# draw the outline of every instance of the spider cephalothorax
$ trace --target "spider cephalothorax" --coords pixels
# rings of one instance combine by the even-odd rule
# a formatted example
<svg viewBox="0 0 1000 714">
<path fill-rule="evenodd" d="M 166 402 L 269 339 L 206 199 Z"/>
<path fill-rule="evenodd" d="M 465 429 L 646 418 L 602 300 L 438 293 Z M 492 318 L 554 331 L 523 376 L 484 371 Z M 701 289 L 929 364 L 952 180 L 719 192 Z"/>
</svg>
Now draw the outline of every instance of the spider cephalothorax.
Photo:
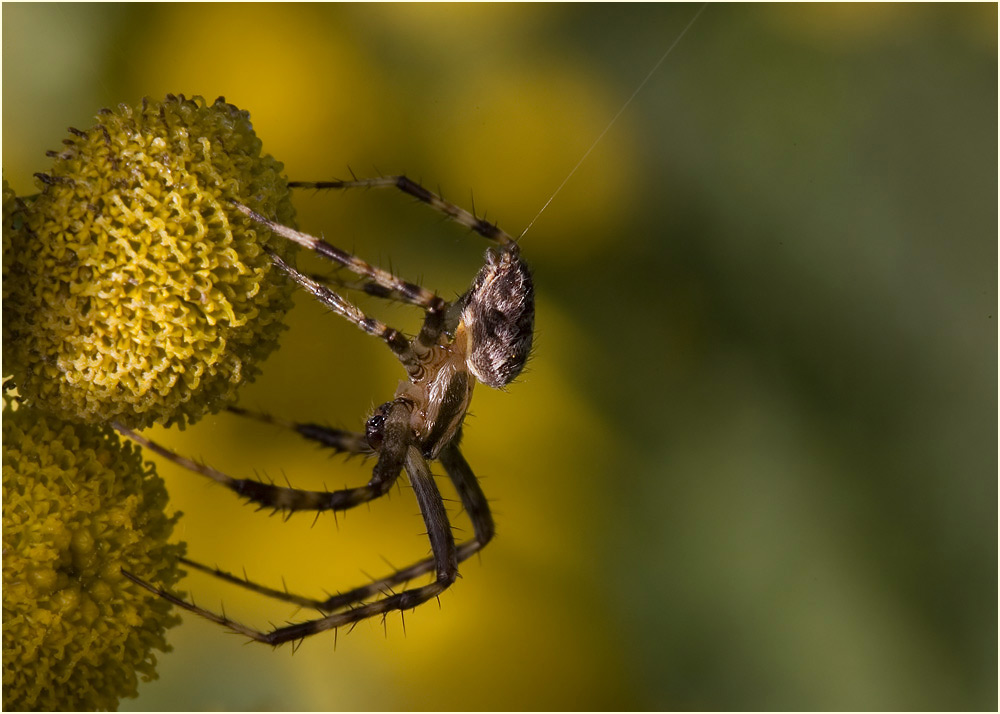
<svg viewBox="0 0 1000 714">
<path fill-rule="evenodd" d="M 533 281 L 516 242 L 499 228 L 446 201 L 403 176 L 363 180 L 289 184 L 298 187 L 342 189 L 357 187 L 397 187 L 498 244 L 487 251 L 485 263 L 464 295 L 452 304 L 428 290 L 402 279 L 324 241 L 276 223 L 240 204 L 235 207 L 258 223 L 359 275 L 362 280 L 342 286 L 415 305 L 426 311 L 422 329 L 412 340 L 362 311 L 323 282 L 302 273 L 272 253 L 272 259 L 289 277 L 335 312 L 386 343 L 408 372 L 391 399 L 378 407 L 366 423 L 364 434 L 281 420 L 233 407 L 229 411 L 292 428 L 303 436 L 343 453 L 378 455 L 370 481 L 364 486 L 336 491 L 308 491 L 245 479 L 237 479 L 181 456 L 121 426 L 118 430 L 158 453 L 225 486 L 255 504 L 288 512 L 344 510 L 383 496 L 405 468 L 427 527 L 433 556 L 359 587 L 321 601 L 262 586 L 186 559 L 188 565 L 260 593 L 327 613 L 324 617 L 262 632 L 197 606 L 126 573 L 134 581 L 175 604 L 261 642 L 277 645 L 395 610 L 408 610 L 438 595 L 457 578 L 459 563 L 484 547 L 495 531 L 485 496 L 459 449 L 462 424 L 477 380 L 493 388 L 504 388 L 522 372 L 531 350 L 534 324 Z M 429 470 L 428 460 L 439 460 L 452 481 L 473 524 L 474 538 L 456 546 L 444 505 Z M 395 592 L 391 588 L 433 571 L 434 580 L 422 586 Z"/>
</svg>

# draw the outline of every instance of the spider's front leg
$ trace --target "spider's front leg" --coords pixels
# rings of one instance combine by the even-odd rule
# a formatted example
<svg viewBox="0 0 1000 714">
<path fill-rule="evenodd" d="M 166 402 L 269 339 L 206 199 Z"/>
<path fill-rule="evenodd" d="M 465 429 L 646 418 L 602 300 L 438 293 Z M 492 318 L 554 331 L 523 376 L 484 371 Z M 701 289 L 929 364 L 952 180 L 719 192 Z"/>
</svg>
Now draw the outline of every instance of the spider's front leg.
<svg viewBox="0 0 1000 714">
<path fill-rule="evenodd" d="M 235 478 L 212 467 L 181 455 L 117 423 L 114 428 L 124 436 L 155 453 L 189 470 L 207 477 L 263 508 L 269 508 L 290 513 L 297 511 L 345 511 L 385 495 L 396 481 L 403 463 L 402 453 L 396 458 L 390 458 L 381 451 L 370 481 L 363 486 L 332 491 L 310 491 L 303 489 L 280 486 L 249 478 Z M 385 418 L 384 430 L 396 440 L 410 438 L 410 407 L 403 402 L 392 402 Z M 353 442 L 358 442 L 360 436 L 341 431 L 349 436 Z"/>
</svg>

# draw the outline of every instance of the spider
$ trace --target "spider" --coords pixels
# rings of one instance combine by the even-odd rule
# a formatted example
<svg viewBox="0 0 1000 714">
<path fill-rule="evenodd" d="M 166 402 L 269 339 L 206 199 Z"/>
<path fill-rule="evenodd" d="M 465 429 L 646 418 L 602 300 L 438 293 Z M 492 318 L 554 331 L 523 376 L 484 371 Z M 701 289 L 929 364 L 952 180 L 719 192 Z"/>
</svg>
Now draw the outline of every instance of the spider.
<svg viewBox="0 0 1000 714">
<path fill-rule="evenodd" d="M 116 426 L 125 436 L 184 467 L 216 481 L 251 502 L 285 512 L 347 510 L 385 495 L 405 468 L 417 500 L 433 555 L 383 577 L 321 601 L 262 586 L 224 571 L 184 559 L 184 564 L 262 594 L 329 614 L 264 632 L 200 607 L 123 570 L 124 575 L 142 587 L 180 607 L 257 641 L 277 646 L 394 611 L 410 610 L 439 595 L 458 577 L 458 564 L 481 550 L 494 536 L 494 524 L 484 493 L 459 448 L 462 427 L 476 380 L 492 388 L 504 388 L 521 373 L 531 349 L 534 323 L 534 297 L 532 277 L 515 240 L 498 227 L 445 200 L 402 175 L 349 181 L 291 182 L 291 187 L 320 189 L 397 188 L 495 243 L 469 289 L 452 304 L 423 287 L 407 282 L 320 239 L 276 223 L 237 203 L 236 208 L 264 227 L 357 274 L 361 279 L 350 287 L 378 297 L 395 299 L 424 309 L 425 315 L 419 334 L 413 339 L 369 316 L 321 281 L 303 274 L 272 253 L 270 258 L 293 280 L 322 303 L 369 334 L 381 338 L 405 368 L 408 379 L 400 382 L 393 398 L 378 407 L 367 421 L 363 434 L 303 423 L 287 422 L 232 406 L 229 411 L 285 426 L 340 453 L 378 456 L 370 480 L 365 486 L 334 491 L 310 491 L 231 476 L 177 454 L 124 427 Z M 474 538 L 456 545 L 441 495 L 431 475 L 428 461 L 439 461 L 453 483 L 473 526 Z M 433 571 L 434 580 L 422 586 L 394 592 L 392 588 Z"/>
</svg>

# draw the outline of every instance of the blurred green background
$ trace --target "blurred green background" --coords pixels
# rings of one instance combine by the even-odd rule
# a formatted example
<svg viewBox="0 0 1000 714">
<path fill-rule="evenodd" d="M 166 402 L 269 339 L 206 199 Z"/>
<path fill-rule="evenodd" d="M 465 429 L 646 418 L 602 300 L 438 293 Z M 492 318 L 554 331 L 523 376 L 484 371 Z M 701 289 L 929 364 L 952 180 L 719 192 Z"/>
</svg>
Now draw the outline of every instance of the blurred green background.
<svg viewBox="0 0 1000 714">
<path fill-rule="evenodd" d="M 997 7 L 987 6 L 710 6 L 523 239 L 538 287 L 537 346 L 529 371 L 506 394 L 478 388 L 464 448 L 495 507 L 500 536 L 440 601 L 399 618 L 361 624 L 350 635 L 312 637 L 295 653 L 256 646 L 192 616 L 170 634 L 175 649 L 125 709 L 996 709 L 997 703 L 997 316 Z M 405 172 L 517 233 L 526 226 L 699 8 L 686 5 L 3 5 L 3 169 L 18 193 L 28 193 L 69 126 L 89 127 L 98 108 L 171 92 L 224 97 L 251 112 L 258 135 L 295 180 Z M 351 586 L 428 550 L 410 488 L 341 518 L 266 518 L 202 479 L 161 463 L 191 557 L 310 595 Z M 386 349 L 299 294 L 281 347 L 241 403 L 285 416 L 356 429 L 403 374 Z M 480 264 L 484 242 L 393 193 L 304 194 L 296 195 L 300 226 L 450 296 L 461 293 Z M 311 488 L 363 483 L 371 465 L 337 460 L 282 433 L 223 415 L 157 438 L 241 477 L 259 471 Z M 199 602 L 259 626 L 312 616 L 193 574 L 183 584 Z M 407 331 L 420 322 L 410 309 L 363 303 Z"/>
</svg>

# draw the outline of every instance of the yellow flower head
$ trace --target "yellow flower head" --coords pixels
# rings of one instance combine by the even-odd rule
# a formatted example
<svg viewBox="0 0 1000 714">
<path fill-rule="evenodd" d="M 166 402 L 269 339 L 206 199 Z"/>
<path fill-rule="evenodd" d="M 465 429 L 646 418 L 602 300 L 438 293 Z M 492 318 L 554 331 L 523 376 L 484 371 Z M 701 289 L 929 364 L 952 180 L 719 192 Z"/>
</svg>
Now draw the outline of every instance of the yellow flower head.
<svg viewBox="0 0 1000 714">
<path fill-rule="evenodd" d="M 165 600 L 151 596 L 120 573 L 122 568 L 169 588 L 179 577 L 177 563 L 184 546 L 166 544 L 176 519 L 165 515 L 167 492 L 151 464 L 143 464 L 139 448 L 122 442 L 112 429 L 70 423 L 23 405 L 15 411 L 4 409 L 2 430 L 3 550 L 3 709 L 54 711 L 116 709 L 119 698 L 136 696 L 138 674 L 146 680 L 155 678 L 155 649 L 166 651 L 165 630 L 179 621 Z"/>
<path fill-rule="evenodd" d="M 290 305 L 291 282 L 281 278 L 264 247 L 285 257 L 291 248 L 232 207 L 234 200 L 289 226 L 295 218 L 281 164 L 262 151 L 247 114 L 219 98 L 214 104 L 168 95 L 164 102 L 144 101 L 138 106 L 101 111 L 96 126 L 87 131 L 72 130 L 47 174 L 37 174 L 41 194 L 26 203 L 22 221 L 8 226 L 6 192 L 4 206 L 4 314 L 5 352 L 21 396 L 44 410 L 79 422 L 100 423 L 115 420 L 137 429 L 155 423 L 186 425 L 234 400 L 237 388 L 257 375 L 258 365 L 276 346 L 284 315 Z"/>
</svg>

